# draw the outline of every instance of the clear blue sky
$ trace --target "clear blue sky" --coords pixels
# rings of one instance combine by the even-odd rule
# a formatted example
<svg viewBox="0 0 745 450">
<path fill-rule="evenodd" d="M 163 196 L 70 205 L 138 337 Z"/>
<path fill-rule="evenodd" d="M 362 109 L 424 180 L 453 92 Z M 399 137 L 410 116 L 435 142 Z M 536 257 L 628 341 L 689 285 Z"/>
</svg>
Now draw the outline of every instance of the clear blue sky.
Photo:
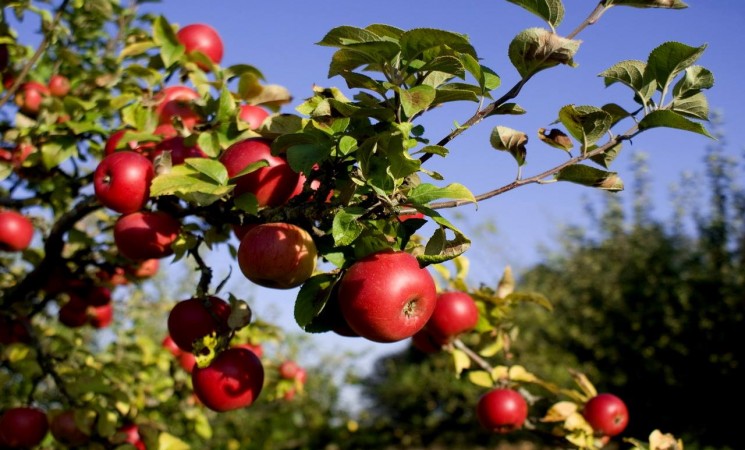
<svg viewBox="0 0 745 450">
<path fill-rule="evenodd" d="M 600 106 L 612 100 L 631 109 L 634 105 L 628 91 L 617 85 L 606 89 L 597 74 L 622 59 L 645 59 L 654 46 L 671 39 L 695 46 L 709 44 L 699 63 L 714 72 L 717 85 L 707 93 L 711 108 L 723 111 L 730 152 L 740 154 L 745 136 L 745 94 L 741 43 L 745 40 L 745 3 L 734 0 L 691 0 L 687 10 L 645 10 L 617 7 L 610 10 L 597 25 L 587 28 L 579 37 L 583 42 L 576 59 L 579 68 L 560 67 L 540 74 L 526 86 L 517 102 L 529 111 L 526 116 L 490 118 L 451 143 L 447 163 L 432 160 L 432 168 L 444 174 L 448 182 L 464 182 L 476 195 L 512 181 L 516 168 L 511 156 L 491 149 L 487 140 L 493 126 L 503 125 L 525 131 L 530 137 L 525 175 L 535 174 L 564 160 L 566 155 L 537 141 L 536 130 L 553 122 L 560 107 L 570 103 Z M 484 63 L 501 75 L 503 87 L 499 95 L 519 80 L 507 57 L 507 48 L 513 36 L 526 27 L 544 26 L 540 20 L 504 0 L 472 2 L 412 2 L 381 0 L 374 2 L 326 1 L 321 3 L 277 0 L 271 2 L 167 0 L 149 7 L 181 25 L 202 21 L 215 27 L 223 36 L 225 47 L 224 65 L 249 62 L 264 72 L 268 82 L 287 86 L 297 100 L 282 111 L 293 112 L 294 106 L 309 95 L 312 84 L 345 88 L 342 79 L 327 79 L 328 64 L 334 49 L 314 45 L 333 27 L 343 25 L 363 26 L 379 22 L 403 28 L 434 27 L 469 35 Z M 474 247 L 489 248 L 489 252 L 472 251 L 473 273 L 486 282 L 498 276 L 505 266 L 523 267 L 539 259 L 538 244 L 549 244 L 564 223 L 582 223 L 584 198 L 598 202 L 603 193 L 579 186 L 558 184 L 524 187 L 475 206 L 459 208 L 470 223 L 494 222 L 498 230 L 493 240 L 474 242 Z M 649 152 L 656 212 L 659 217 L 667 217 L 668 188 L 685 170 L 701 170 L 704 149 L 711 141 L 696 134 L 658 129 L 642 135 L 626 146 L 613 168 L 626 178 L 627 190 L 619 195 L 631 196 L 630 158 L 634 150 Z M 278 292 L 250 286 L 234 271 L 233 290 L 256 294 L 254 305 L 259 313 L 271 314 L 290 330 L 297 329 L 292 318 L 294 291 Z M 464 122 L 475 108 L 470 104 L 459 107 L 444 107 L 423 123 L 434 142 L 448 133 L 454 121 Z M 324 349 L 346 348 L 367 352 L 366 361 L 405 344 L 380 345 L 328 334 L 312 338 Z M 567 15 L 558 32 L 567 34 L 588 14 L 595 2 L 583 0 L 566 0 Z"/>
<path fill-rule="evenodd" d="M 687 10 L 642 10 L 617 6 L 579 36 L 583 43 L 576 58 L 577 68 L 560 67 L 540 74 L 525 87 L 517 102 L 529 112 L 526 116 L 490 118 L 449 144 L 451 155 L 445 162 L 433 159 L 431 168 L 442 173 L 448 182 L 462 182 L 477 195 L 513 181 L 516 168 L 511 156 L 490 148 L 488 138 L 493 126 L 502 125 L 525 131 L 530 137 L 526 177 L 565 161 L 566 155 L 537 141 L 536 129 L 550 125 L 561 107 L 570 103 L 600 106 L 610 101 L 633 108 L 630 92 L 618 85 L 606 89 L 597 74 L 622 59 L 645 59 L 651 50 L 664 41 L 675 40 L 694 46 L 709 44 L 699 63 L 714 72 L 717 85 L 707 93 L 711 108 L 724 111 L 729 153 L 740 154 L 745 137 L 745 89 L 742 44 L 745 40 L 745 3 L 738 0 L 690 0 Z M 254 2 L 243 0 L 167 0 L 146 6 L 149 11 L 163 14 L 173 23 L 183 25 L 200 22 L 214 26 L 222 36 L 226 47 L 223 65 L 248 62 L 261 70 L 269 82 L 289 88 L 296 100 L 282 112 L 293 112 L 294 106 L 310 95 L 312 84 L 345 88 L 342 79 L 327 79 L 328 64 L 334 49 L 315 45 L 329 29 L 341 25 L 363 26 L 379 22 L 403 28 L 430 27 L 468 34 L 484 62 L 502 77 L 503 93 L 519 79 L 506 56 L 509 42 L 521 29 L 544 25 L 538 18 L 504 0 L 460 2 L 433 0 L 422 2 L 379 0 L 372 2 L 328 0 L 320 3 L 289 0 Z M 537 246 L 549 243 L 564 223 L 582 223 L 584 199 L 599 201 L 603 193 L 573 184 L 558 184 L 524 187 L 483 203 L 477 209 L 472 205 L 460 208 L 469 223 L 494 222 L 498 231 L 490 241 L 474 241 L 474 247 L 494 249 L 493 253 L 472 251 L 473 271 L 482 281 L 491 281 L 508 265 L 523 267 L 538 260 Z M 642 135 L 626 148 L 613 167 L 626 180 L 627 190 L 619 195 L 631 196 L 630 157 L 636 150 L 649 153 L 657 217 L 667 217 L 668 186 L 687 170 L 701 170 L 704 149 L 711 141 L 693 133 L 656 129 Z M 236 264 L 230 286 L 235 295 L 255 298 L 253 305 L 259 315 L 272 316 L 290 331 L 298 330 L 291 315 L 295 291 L 273 291 L 255 287 L 241 277 Z M 447 134 L 455 121 L 464 122 L 473 112 L 474 104 L 443 107 L 424 120 L 428 135 L 434 142 Z M 314 337 L 314 343 L 325 349 L 346 348 L 368 352 L 366 361 L 404 344 L 380 345 L 328 334 Z M 565 0 L 567 14 L 558 31 L 566 35 L 590 12 L 596 2 L 584 0 Z M 225 255 L 212 255 L 213 264 L 223 268 Z"/>
</svg>

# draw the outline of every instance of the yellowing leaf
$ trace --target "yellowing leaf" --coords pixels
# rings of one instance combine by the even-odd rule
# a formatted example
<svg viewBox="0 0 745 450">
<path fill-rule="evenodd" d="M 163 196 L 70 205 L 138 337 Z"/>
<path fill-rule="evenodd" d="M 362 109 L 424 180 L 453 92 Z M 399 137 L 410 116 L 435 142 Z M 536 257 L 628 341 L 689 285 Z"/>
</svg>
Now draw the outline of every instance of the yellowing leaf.
<svg viewBox="0 0 745 450">
<path fill-rule="evenodd" d="M 500 351 L 501 351 L 504 345 L 503 337 L 502 333 L 498 333 L 495 340 L 490 343 L 481 350 L 479 352 L 480 355 L 487 358 L 491 357 L 495 355 Z"/>
<path fill-rule="evenodd" d="M 650 450 L 683 450 L 683 444 L 681 440 L 676 440 L 672 434 L 664 434 L 658 430 L 654 430 L 649 437 Z"/>
<path fill-rule="evenodd" d="M 498 366 L 493 368 L 492 373 L 492 378 L 495 380 L 507 379 L 509 375 L 509 368 L 506 366 Z"/>
<path fill-rule="evenodd" d="M 191 449 L 190 445 L 170 434 L 164 432 L 159 435 L 158 444 L 159 450 L 189 450 Z"/>
<path fill-rule="evenodd" d="M 579 430 L 587 433 L 591 435 L 594 433 L 592 428 L 582 415 L 580 412 L 576 412 L 569 415 L 564 422 L 564 428 L 572 431 Z"/>
<path fill-rule="evenodd" d="M 459 377 L 463 370 L 468 369 L 471 365 L 471 361 L 467 354 L 461 350 L 455 349 L 452 353 L 454 361 L 456 376 Z"/>
<path fill-rule="evenodd" d="M 531 382 L 535 382 L 538 380 L 536 376 L 528 371 L 523 367 L 519 365 L 516 365 L 509 368 L 509 379 L 514 381 Z"/>
<path fill-rule="evenodd" d="M 597 396 L 597 391 L 593 384 L 589 380 L 584 374 L 570 369 L 570 374 L 571 374 L 575 382 L 586 396 L 588 399 Z"/>
<path fill-rule="evenodd" d="M 567 401 L 561 401 L 552 405 L 541 420 L 541 421 L 546 422 L 562 422 L 567 420 L 572 414 L 576 413 L 578 409 L 578 405 L 576 403 Z"/>
<path fill-rule="evenodd" d="M 497 296 L 500 298 L 505 298 L 514 291 L 515 284 L 515 280 L 510 266 L 506 266 L 502 277 L 499 282 L 497 289 Z"/>
<path fill-rule="evenodd" d="M 494 383 L 489 373 L 480 369 L 479 371 L 472 371 L 468 373 L 468 378 L 470 382 L 478 386 L 489 388 L 493 387 Z"/>
</svg>

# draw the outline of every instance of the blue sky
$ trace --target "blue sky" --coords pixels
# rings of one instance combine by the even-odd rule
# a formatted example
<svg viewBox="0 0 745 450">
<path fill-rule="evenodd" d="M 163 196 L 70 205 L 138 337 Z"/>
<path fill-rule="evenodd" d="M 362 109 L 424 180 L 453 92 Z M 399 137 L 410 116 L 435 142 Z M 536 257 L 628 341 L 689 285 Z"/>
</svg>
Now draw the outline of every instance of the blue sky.
<svg viewBox="0 0 745 450">
<path fill-rule="evenodd" d="M 489 118 L 449 144 L 451 156 L 444 160 L 433 159 L 429 168 L 443 173 L 447 182 L 461 182 L 478 195 L 513 181 L 517 167 L 509 155 L 490 148 L 488 137 L 494 126 L 501 125 L 525 131 L 530 138 L 525 176 L 536 174 L 567 159 L 565 153 L 538 142 L 536 131 L 554 121 L 561 106 L 569 104 L 600 106 L 611 101 L 631 109 L 635 106 L 628 91 L 618 85 L 606 89 L 597 74 L 623 59 L 645 59 L 651 50 L 664 41 L 673 40 L 694 46 L 709 45 L 699 63 L 715 73 L 716 87 L 707 92 L 711 108 L 724 112 L 728 151 L 731 155 L 741 154 L 745 135 L 745 93 L 741 42 L 745 41 L 745 3 L 735 0 L 690 0 L 688 10 L 642 10 L 615 6 L 597 23 L 578 36 L 583 42 L 576 57 L 577 68 L 561 67 L 538 74 L 525 88 L 516 102 L 529 112 L 526 116 Z M 468 35 L 484 62 L 502 77 L 502 88 L 495 92 L 498 97 L 519 79 L 507 56 L 507 47 L 514 36 L 525 28 L 545 25 L 538 18 L 504 0 L 457 2 L 436 0 L 413 2 L 382 0 L 367 2 L 328 0 L 321 3 L 280 0 L 253 3 L 245 0 L 166 0 L 145 7 L 177 24 L 206 23 L 217 29 L 226 44 L 223 65 L 245 63 L 254 65 L 264 73 L 267 83 L 285 85 L 296 99 L 282 111 L 294 113 L 294 107 L 310 95 L 313 84 L 346 88 L 342 80 L 325 76 L 333 49 L 315 45 L 331 28 L 341 25 L 363 26 L 378 22 L 406 29 L 421 27 L 439 28 Z M 565 224 L 584 223 L 584 201 L 600 202 L 604 193 L 574 184 L 529 185 L 484 202 L 477 208 L 471 205 L 458 209 L 464 218 L 454 218 L 456 224 L 494 223 L 497 231 L 474 242 L 472 264 L 475 281 L 494 281 L 506 265 L 521 268 L 539 260 L 538 245 L 550 245 Z M 655 129 L 636 138 L 623 152 L 612 167 L 626 182 L 627 190 L 618 195 L 630 197 L 632 186 L 630 163 L 634 151 L 648 152 L 657 217 L 668 216 L 668 188 L 685 171 L 701 171 L 705 146 L 711 142 L 703 136 L 681 131 Z M 243 279 L 236 266 L 229 287 L 237 296 L 248 298 L 259 315 L 278 322 L 290 331 L 297 331 L 292 312 L 295 291 L 276 291 L 255 287 Z M 424 117 L 427 134 L 434 142 L 447 134 L 455 121 L 462 123 L 474 113 L 474 103 L 460 106 L 446 106 Z M 374 344 L 328 334 L 313 337 L 313 344 L 328 350 L 343 348 L 366 353 L 365 361 L 406 344 Z M 596 2 L 583 0 L 565 0 L 567 15 L 557 31 L 566 35 L 588 14 Z M 218 252 L 210 256 L 211 263 L 222 272 L 215 275 L 218 280 L 227 272 L 226 255 Z"/>
<path fill-rule="evenodd" d="M 711 108 L 724 111 L 729 153 L 740 154 L 745 136 L 742 43 L 745 37 L 745 3 L 732 0 L 690 0 L 688 10 L 645 10 L 617 7 L 610 10 L 601 20 L 578 36 L 583 42 L 576 59 L 578 68 L 561 67 L 540 74 L 528 84 L 516 101 L 529 112 L 526 116 L 490 118 L 449 144 L 452 157 L 434 162 L 431 168 L 441 172 L 448 182 L 462 182 L 478 195 L 512 181 L 516 168 L 511 156 L 491 149 L 488 138 L 493 126 L 502 125 L 525 131 L 530 137 L 525 175 L 536 174 L 563 161 L 566 155 L 537 141 L 536 130 L 553 122 L 560 107 L 570 103 L 599 106 L 612 101 L 631 109 L 634 105 L 629 92 L 617 85 L 606 89 L 597 74 L 623 59 L 645 59 L 650 51 L 664 41 L 673 40 L 694 46 L 709 45 L 699 63 L 714 72 L 717 85 L 707 93 Z M 225 41 L 224 65 L 247 62 L 261 69 L 269 82 L 287 86 L 296 99 L 282 111 L 293 112 L 293 107 L 309 95 L 313 84 L 346 88 L 341 79 L 328 79 L 326 75 L 333 49 L 314 45 L 333 27 L 343 25 L 363 26 L 379 22 L 403 28 L 430 27 L 468 34 L 484 63 L 501 75 L 503 88 L 497 91 L 498 96 L 519 80 L 506 55 L 509 42 L 521 29 L 544 25 L 539 19 L 504 0 L 473 2 L 406 2 L 387 0 L 360 2 L 329 0 L 322 3 L 276 0 L 271 2 L 167 0 L 148 7 L 180 25 L 201 22 L 215 26 Z M 475 281 L 494 281 L 507 264 L 520 268 L 539 260 L 538 245 L 549 245 L 564 224 L 584 223 L 584 201 L 600 202 L 604 193 L 575 185 L 557 184 L 524 187 L 475 206 L 461 207 L 462 223 L 495 223 L 497 232 L 474 242 L 471 259 Z M 668 188 L 685 171 L 701 171 L 706 138 L 692 133 L 657 129 L 641 135 L 626 147 L 612 168 L 625 178 L 627 190 L 619 195 L 630 197 L 632 186 L 630 163 L 634 150 L 648 152 L 657 217 L 668 217 Z M 275 319 L 290 331 L 297 329 L 292 317 L 294 291 L 273 291 L 252 286 L 235 273 L 229 285 L 236 295 L 253 295 L 255 311 Z M 379 355 L 403 347 L 404 343 L 383 345 L 327 334 L 312 337 L 314 344 L 328 350 L 347 349 L 364 352 L 367 364 Z M 433 142 L 447 134 L 455 121 L 463 123 L 473 112 L 474 104 L 439 109 L 423 122 Z M 595 1 L 566 0 L 567 13 L 558 33 L 568 33 L 588 14 Z"/>
</svg>

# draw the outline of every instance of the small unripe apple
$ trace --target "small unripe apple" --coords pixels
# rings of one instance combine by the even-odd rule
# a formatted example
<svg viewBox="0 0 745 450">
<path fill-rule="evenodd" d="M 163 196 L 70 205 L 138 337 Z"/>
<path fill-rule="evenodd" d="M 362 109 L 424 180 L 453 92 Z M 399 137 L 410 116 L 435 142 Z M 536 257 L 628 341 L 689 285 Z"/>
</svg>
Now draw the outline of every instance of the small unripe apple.
<svg viewBox="0 0 745 450">
<path fill-rule="evenodd" d="M 420 266 L 416 258 L 410 254 L 402 251 L 385 250 L 371 254 L 355 262 L 346 272 L 338 284 L 338 299 L 341 310 L 350 327 L 362 337 L 378 342 L 394 342 L 411 337 L 423 328 L 434 311 L 437 295 L 434 281 L 430 273 Z"/>
<path fill-rule="evenodd" d="M 121 216 L 116 222 L 113 233 L 116 246 L 121 255 L 135 261 L 163 258 L 173 253 L 171 246 L 176 240 L 180 232 L 180 222 L 167 213 L 160 211 L 153 212 L 141 211 Z"/>
<path fill-rule="evenodd" d="M 93 179 L 95 194 L 98 200 L 105 206 L 119 213 L 127 214 L 139 211 L 149 199 L 150 185 L 154 176 L 154 170 L 151 160 L 133 151 L 119 151 L 111 154 L 102 159 L 95 170 Z"/>
<path fill-rule="evenodd" d="M 268 223 L 259 225 L 248 231 L 241 241 L 238 251 L 238 261 L 240 269 L 249 280 L 261 286 L 279 289 L 290 289 L 298 286 L 306 281 L 313 273 L 316 267 L 317 251 L 315 244 L 309 233 L 296 225 L 284 223 Z"/>
<path fill-rule="evenodd" d="M 2 210 L 0 213 L 0 251 L 13 252 L 19 252 L 28 248 L 33 238 L 34 231 L 34 227 L 31 221 L 25 216 L 13 210 Z"/>
<path fill-rule="evenodd" d="M 506 388 L 498 388 L 490 391 L 483 395 L 479 400 L 477 406 L 477 417 L 482 426 L 487 430 L 498 433 L 507 433 L 518 429 L 522 427 L 528 415 L 528 406 L 524 397 L 515 390 Z"/>
</svg>

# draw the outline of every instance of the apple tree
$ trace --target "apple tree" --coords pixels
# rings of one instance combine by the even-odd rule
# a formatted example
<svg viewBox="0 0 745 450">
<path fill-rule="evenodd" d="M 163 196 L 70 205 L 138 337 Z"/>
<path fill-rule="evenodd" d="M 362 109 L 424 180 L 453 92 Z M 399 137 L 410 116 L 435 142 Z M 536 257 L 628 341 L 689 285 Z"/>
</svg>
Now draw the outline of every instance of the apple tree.
<svg viewBox="0 0 745 450">
<path fill-rule="evenodd" d="M 250 282 L 273 289 L 298 289 L 293 312 L 300 328 L 309 333 L 333 332 L 381 343 L 415 339 L 433 350 L 451 353 L 454 372 L 485 390 L 474 408 L 486 432 L 504 433 L 523 428 L 559 436 L 578 448 L 598 448 L 623 431 L 627 409 L 585 408 L 601 398 L 585 374 L 574 372 L 574 387 L 558 385 L 507 359 L 513 310 L 527 301 L 551 307 L 545 295 L 517 290 L 509 270 L 497 286 L 468 287 L 465 277 L 470 239 L 439 211 L 485 201 L 527 184 L 563 181 L 610 191 L 623 190 L 621 176 L 609 168 L 625 142 L 653 128 L 666 127 L 706 135 L 707 102 L 703 92 L 714 84 L 711 72 L 695 63 L 706 47 L 664 42 L 647 55 L 630 55 L 601 73 L 606 85 L 618 83 L 629 89 L 629 104 L 567 105 L 557 110 L 556 128 L 538 130 L 539 141 L 568 153 L 566 162 L 525 175 L 528 133 L 498 124 L 500 116 L 526 114 L 516 101 L 536 75 L 557 66 L 573 66 L 581 45 L 577 37 L 614 7 L 679 9 L 687 6 L 681 0 L 601 0 L 572 32 L 558 33 L 565 11 L 561 0 L 509 0 L 545 21 L 547 26 L 529 28 L 514 37 L 507 51 L 520 81 L 502 90 L 498 73 L 486 65 L 464 33 L 428 28 L 402 29 L 382 24 L 334 27 L 317 44 L 330 48 L 329 76 L 343 80 L 347 89 L 316 86 L 290 113 L 282 110 L 293 98 L 285 88 L 267 83 L 259 69 L 247 63 L 222 67 L 223 47 L 218 31 L 206 24 L 174 25 L 165 16 L 139 13 L 137 1 L 124 6 L 112 0 L 42 2 L 6 1 L 0 31 L 2 137 L 0 239 L 2 258 L 0 314 L 2 344 L 0 446 L 20 448 L 55 442 L 94 448 L 183 448 L 213 435 L 208 418 L 303 393 L 304 371 L 290 375 L 256 346 L 268 341 L 283 345 L 282 329 L 254 318 L 247 301 L 225 291 L 204 258 L 206 252 L 223 251 Z M 478 123 L 495 122 L 488 145 L 513 157 L 518 177 L 479 195 L 427 167 L 432 158 L 454 158 L 447 145 Z M 195 268 L 199 278 L 167 301 L 147 283 L 166 259 Z M 427 112 L 459 102 L 473 102 L 478 112 L 442 136 L 425 129 Z M 40 40 L 34 47 L 21 42 L 11 24 L 32 17 L 41 21 Z M 164 331 L 162 343 L 137 334 L 137 326 L 158 326 Z M 111 302 L 114 289 L 127 291 L 126 305 Z M 657 431 L 649 445 L 659 449 L 659 438 L 676 440 Z M 101 339 L 109 328 L 117 335 L 113 344 Z M 181 422 L 181 434 L 167 424 Z M 549 399 L 544 409 L 534 399 Z"/>
</svg>

